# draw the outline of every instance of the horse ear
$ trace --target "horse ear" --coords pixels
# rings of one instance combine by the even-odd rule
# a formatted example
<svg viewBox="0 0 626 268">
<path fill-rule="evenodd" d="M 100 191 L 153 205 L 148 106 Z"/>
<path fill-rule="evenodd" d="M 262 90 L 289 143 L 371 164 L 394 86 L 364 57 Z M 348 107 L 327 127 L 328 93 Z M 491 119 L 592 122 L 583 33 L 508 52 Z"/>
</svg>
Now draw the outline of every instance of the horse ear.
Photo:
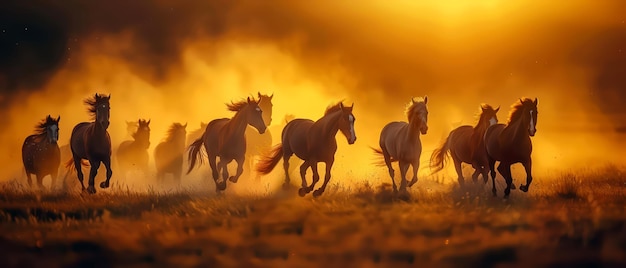
<svg viewBox="0 0 626 268">
<path fill-rule="evenodd" d="M 537 97 L 536 99 L 535 97 L 534 104 L 537 105 L 538 99 L 537 101 Z"/>
<path fill-rule="evenodd" d="M 424 104 L 427 104 L 428 100 L 428 98 L 426 94 L 424 97 Z"/>
<path fill-rule="evenodd" d="M 56 122 L 57 120 L 57 124 L 60 120 L 60 115 L 58 116 Z"/>
<path fill-rule="evenodd" d="M 342 102 L 340 102 L 339 105 L 340 109 L 342 109 L 343 111 L 344 106 Z"/>
<path fill-rule="evenodd" d="M 188 123 L 187 121 L 183 126 L 183 128 L 186 128 Z"/>
<path fill-rule="evenodd" d="M 411 100 L 412 104 L 415 104 L 416 102 L 414 98 L 415 97 L 411 97 Z"/>
<path fill-rule="evenodd" d="M 109 94 L 107 98 L 108 99 L 110 100 L 111 96 L 111 94 Z"/>
<path fill-rule="evenodd" d="M 499 111 L 500 107 L 499 105 L 495 110 L 496 113 Z"/>
<path fill-rule="evenodd" d="M 271 100 L 273 98 L 274 94 L 273 92 L 269 97 Z"/>
<path fill-rule="evenodd" d="M 251 101 L 250 102 L 250 97 L 248 96 L 247 98 L 247 102 L 250 103 Z"/>
<path fill-rule="evenodd" d="M 147 125 L 149 125 L 151 121 L 151 120 L 150 118 L 147 122 Z"/>
<path fill-rule="evenodd" d="M 258 94 L 258 98 L 261 98 L 261 94 L 259 90 L 257 93 Z"/>
</svg>

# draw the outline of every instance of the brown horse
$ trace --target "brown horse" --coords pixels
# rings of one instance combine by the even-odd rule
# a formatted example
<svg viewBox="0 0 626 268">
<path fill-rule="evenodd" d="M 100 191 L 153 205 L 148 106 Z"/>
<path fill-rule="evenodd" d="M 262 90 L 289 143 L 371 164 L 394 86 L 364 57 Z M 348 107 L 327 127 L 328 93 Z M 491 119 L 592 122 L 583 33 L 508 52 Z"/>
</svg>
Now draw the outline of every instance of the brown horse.
<svg viewBox="0 0 626 268">
<path fill-rule="evenodd" d="M 334 162 L 335 153 L 337 149 L 336 135 L 339 130 L 347 138 L 348 144 L 354 144 L 356 140 L 356 135 L 354 127 L 355 118 L 352 112 L 354 104 L 350 107 L 345 107 L 342 102 L 327 108 L 323 117 L 316 121 L 305 119 L 295 119 L 289 122 L 282 131 L 282 142 L 274 147 L 271 152 L 270 156 L 263 158 L 257 166 L 257 171 L 263 174 L 269 174 L 282 158 L 285 175 L 285 180 L 283 187 L 287 188 L 290 183 L 289 168 L 289 159 L 294 154 L 305 162 L 300 167 L 300 173 L 302 181 L 302 186 L 298 192 L 300 196 L 304 196 L 313 190 L 316 184 L 319 180 L 319 175 L 317 167 L 319 162 L 325 163 L 326 170 L 323 185 L 313 192 L 313 196 L 318 197 L 323 193 L 331 177 L 331 169 Z M 311 184 L 307 186 L 305 175 L 308 167 L 312 168 L 313 176 Z"/>
<path fill-rule="evenodd" d="M 118 166 L 121 172 L 123 178 L 126 176 L 128 172 L 136 168 L 142 171 L 144 175 L 148 175 L 148 171 L 149 155 L 147 151 L 150 145 L 150 125 L 151 120 L 147 120 L 139 119 L 137 123 L 138 126 L 136 131 L 132 135 L 133 140 L 127 140 L 122 142 L 119 146 L 116 153 Z"/>
<path fill-rule="evenodd" d="M 245 160 L 246 142 L 244 135 L 247 125 L 251 125 L 257 129 L 259 133 L 264 133 L 267 129 L 262 117 L 262 110 L 259 106 L 257 101 L 248 97 L 246 100 L 235 103 L 227 104 L 228 110 L 236 112 L 232 118 L 222 118 L 213 120 L 208 124 L 206 129 L 202 136 L 191 144 L 188 149 L 188 156 L 190 164 L 187 174 L 189 174 L 194 167 L 203 144 L 207 153 L 210 166 L 212 170 L 212 176 L 216 185 L 216 193 L 226 189 L 227 179 L 234 183 L 236 183 L 243 172 L 243 165 Z M 237 170 L 235 175 L 229 177 L 227 165 L 234 160 L 237 164 Z M 218 182 L 219 171 L 222 171 L 222 183 Z M 221 160 L 216 165 L 217 157 Z"/>
<path fill-rule="evenodd" d="M 157 172 L 156 176 L 159 183 L 162 183 L 166 173 L 171 173 L 176 181 L 180 184 L 183 167 L 183 159 L 185 148 L 186 129 L 187 123 L 183 125 L 179 123 L 173 123 L 168 130 L 166 139 L 160 143 L 155 147 L 154 154 L 154 159 Z"/>
<path fill-rule="evenodd" d="M 533 179 L 531 174 L 532 166 L 531 154 L 532 152 L 532 143 L 530 137 L 534 136 L 536 132 L 537 117 L 538 113 L 537 108 L 537 99 L 533 100 L 528 98 L 524 98 L 513 104 L 508 120 L 507 124 L 497 124 L 489 127 L 486 131 L 484 137 L 484 141 L 488 157 L 493 186 L 492 191 L 494 196 L 497 196 L 495 182 L 496 173 L 494 167 L 496 161 L 500 162 L 497 169 L 499 173 L 503 176 L 508 186 L 504 191 L 504 197 L 508 198 L 511 189 L 514 189 L 512 185 L 511 164 L 520 163 L 524 166 L 527 177 L 526 180 L 526 185 L 520 185 L 520 190 L 527 192 L 530 185 Z"/>
<path fill-rule="evenodd" d="M 489 164 L 483 139 L 486 129 L 490 126 L 498 123 L 497 113 L 501 107 L 495 109 L 487 104 L 481 104 L 478 123 L 474 126 L 467 125 L 459 126 L 451 131 L 443 144 L 432 153 L 430 161 L 430 167 L 434 169 L 433 174 L 441 171 L 445 166 L 447 157 L 451 156 L 458 176 L 459 186 L 464 187 L 464 178 L 462 173 L 461 164 L 464 163 L 471 164 L 475 170 L 472 176 L 473 181 L 477 183 L 478 174 L 482 174 L 485 184 L 488 180 L 489 172 Z"/>
<path fill-rule="evenodd" d="M 247 146 L 246 151 L 246 168 L 251 174 L 254 169 L 255 161 L 257 157 L 260 157 L 271 149 L 272 145 L 272 135 L 269 128 L 262 134 L 252 128 L 253 127 L 248 126 L 245 133 Z M 263 111 L 262 115 L 264 123 L 269 127 L 272 122 L 272 114 L 273 106 L 272 101 L 273 95 L 265 95 L 258 92 L 259 102 L 259 106 Z M 257 180 L 261 177 L 258 172 L 254 175 Z"/>
<path fill-rule="evenodd" d="M 33 187 L 32 183 L 31 174 L 35 174 L 39 188 L 44 189 L 42 181 L 45 176 L 51 175 L 51 189 L 55 188 L 60 162 L 60 151 L 57 143 L 59 135 L 59 126 L 60 116 L 56 119 L 51 118 L 49 114 L 43 121 L 36 126 L 36 133 L 27 137 L 24 141 L 22 148 L 22 158 L 29 186 Z"/>
<path fill-rule="evenodd" d="M 85 159 L 89 161 L 90 168 L 89 179 L 89 186 L 86 191 L 91 194 L 95 194 L 94 180 L 101 163 L 105 165 L 106 171 L 106 180 L 100 184 L 100 188 L 108 188 L 112 174 L 111 165 L 111 141 L 107 129 L 109 125 L 110 111 L 110 96 L 97 95 L 97 92 L 93 98 L 88 98 L 83 102 L 89 106 L 88 111 L 96 122 L 82 122 L 76 125 L 73 129 L 70 140 L 70 148 L 72 152 L 72 159 L 66 163 L 66 167 L 74 166 L 83 191 L 85 190 L 84 181 L 84 176 L 81 169 L 82 160 Z"/>
<path fill-rule="evenodd" d="M 394 193 L 398 191 L 394 178 L 395 172 L 390 163 L 398 161 L 401 174 L 400 191 L 405 193 L 406 187 L 410 187 L 418 181 L 417 173 L 420 163 L 419 164 L 422 148 L 420 134 L 425 135 L 428 129 L 427 123 L 428 117 L 427 103 L 428 99 L 425 95 L 422 100 L 415 100 L 413 97 L 407 107 L 406 112 L 408 119 L 408 123 L 400 121 L 391 122 L 384 126 L 381 132 L 379 142 L 380 149 L 372 148 L 376 154 L 382 155 L 392 181 Z M 410 164 L 412 167 L 413 179 L 407 184 L 406 175 Z"/>
</svg>

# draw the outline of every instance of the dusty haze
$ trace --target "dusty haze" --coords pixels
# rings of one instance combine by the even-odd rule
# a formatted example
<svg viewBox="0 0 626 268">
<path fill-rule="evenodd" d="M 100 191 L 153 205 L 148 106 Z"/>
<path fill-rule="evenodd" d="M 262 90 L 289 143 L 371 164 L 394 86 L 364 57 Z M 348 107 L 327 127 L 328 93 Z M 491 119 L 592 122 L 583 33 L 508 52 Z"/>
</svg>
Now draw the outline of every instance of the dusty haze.
<svg viewBox="0 0 626 268">
<path fill-rule="evenodd" d="M 421 175 L 429 174 L 425 162 L 451 129 L 461 124 L 474 124 L 480 102 L 502 107 L 499 116 L 500 122 L 506 122 L 510 105 L 520 97 L 539 98 L 538 132 L 534 139 L 533 165 L 536 181 L 547 172 L 580 168 L 617 161 L 624 144 L 615 129 L 624 125 L 626 75 L 626 5 L 620 1 L 569 1 L 567 5 L 537 1 L 445 1 L 417 4 L 412 1 L 363 1 L 357 4 L 320 1 L 314 5 L 294 2 L 220 1 L 95 1 L 87 6 L 75 1 L 51 4 L 46 1 L 26 6 L 20 2 L 11 3 L 0 14 L 18 14 L 4 17 L 1 26 L 7 29 L 2 37 L 3 58 L 0 75 L 3 131 L 0 135 L 1 180 L 22 178 L 20 145 L 36 123 L 47 115 L 61 116 L 59 145 L 67 144 L 74 125 L 89 118 L 82 100 L 96 92 L 111 94 L 111 125 L 109 129 L 115 147 L 126 138 L 125 120 L 151 119 L 152 132 L 150 154 L 172 122 L 188 122 L 187 133 L 199 128 L 200 122 L 233 115 L 223 104 L 260 92 L 274 95 L 274 124 L 278 124 L 287 112 L 303 118 L 319 119 L 328 105 L 344 99 L 346 104 L 355 103 L 357 143 L 349 146 L 341 133 L 337 136 L 339 145 L 332 182 L 367 180 L 388 182 L 384 168 L 371 166 L 375 159 L 368 146 L 377 146 L 380 129 L 389 121 L 406 120 L 403 109 L 412 96 L 429 95 L 429 133 L 421 137 L 424 144 Z M 280 174 L 274 171 L 266 180 L 281 180 Z M 27 34 L 22 31 L 39 31 L 37 39 Z M 453 167 L 444 170 L 452 183 Z"/>
</svg>

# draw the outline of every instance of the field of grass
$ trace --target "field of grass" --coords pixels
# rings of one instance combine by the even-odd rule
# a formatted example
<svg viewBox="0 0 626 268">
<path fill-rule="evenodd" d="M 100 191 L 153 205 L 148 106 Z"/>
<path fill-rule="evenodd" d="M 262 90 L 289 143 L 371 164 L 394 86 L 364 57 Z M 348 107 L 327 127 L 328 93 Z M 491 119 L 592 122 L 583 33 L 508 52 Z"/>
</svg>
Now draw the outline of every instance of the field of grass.
<svg viewBox="0 0 626 268">
<path fill-rule="evenodd" d="M 432 182 L 426 177 L 410 189 L 410 200 L 401 200 L 394 197 L 389 185 L 372 185 L 364 183 L 350 187 L 330 187 L 321 198 L 297 197 L 295 188 L 288 191 L 269 191 L 265 194 L 244 196 L 228 193 L 216 196 L 209 186 L 200 190 L 183 189 L 166 193 L 156 191 L 136 192 L 119 188 L 103 190 L 92 196 L 75 193 L 36 192 L 24 188 L 18 183 L 8 183 L 0 187 L 0 256 L 4 267 L 101 267 L 122 266 L 145 267 L 323 267 L 411 267 L 425 265 L 432 267 L 626 267 L 626 168 L 611 166 L 605 168 L 560 174 L 548 180 L 537 177 L 529 192 L 513 191 L 509 200 L 502 199 L 502 188 L 496 198 L 492 197 L 490 186 L 472 185 L 463 190 L 451 184 L 436 190 L 422 186 Z"/>
</svg>

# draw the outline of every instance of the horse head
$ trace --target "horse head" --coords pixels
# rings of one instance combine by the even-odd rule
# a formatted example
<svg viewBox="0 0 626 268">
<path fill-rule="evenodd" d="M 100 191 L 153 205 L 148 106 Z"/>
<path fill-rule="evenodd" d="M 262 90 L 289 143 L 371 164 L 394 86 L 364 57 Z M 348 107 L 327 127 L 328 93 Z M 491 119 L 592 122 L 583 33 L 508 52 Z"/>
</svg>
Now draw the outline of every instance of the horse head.
<svg viewBox="0 0 626 268">
<path fill-rule="evenodd" d="M 524 115 L 525 119 L 528 115 L 528 120 L 523 121 L 528 123 L 528 130 L 529 136 L 533 137 L 536 133 L 537 117 L 538 112 L 537 109 L 537 104 L 538 102 L 536 97 L 533 101 L 524 101 L 523 102 L 521 98 L 520 101 L 522 101 L 524 107 Z"/>
<path fill-rule="evenodd" d="M 150 136 L 150 129 L 149 125 L 151 120 L 145 120 L 139 119 L 138 122 L 138 126 L 137 131 L 133 134 L 133 138 L 137 141 L 141 143 L 146 149 L 149 148 L 150 142 L 149 140 Z"/>
<path fill-rule="evenodd" d="M 355 133 L 354 124 L 356 120 L 355 116 L 353 115 L 353 111 L 354 103 L 349 107 L 344 106 L 343 103 L 339 103 L 339 107 L 341 108 L 341 115 L 339 119 L 338 124 L 339 129 L 342 133 L 347 139 L 348 144 L 354 144 L 357 138 Z"/>
<path fill-rule="evenodd" d="M 263 111 L 262 116 L 266 126 L 267 126 L 271 125 L 272 119 L 272 112 L 273 108 L 272 99 L 274 94 L 268 95 L 264 95 L 259 92 L 258 91 L 258 96 L 259 100 L 258 104 L 259 106 L 262 110 Z"/>
<path fill-rule="evenodd" d="M 57 143 L 59 136 L 59 126 L 60 116 L 57 117 L 57 119 L 52 118 L 50 115 L 48 115 L 45 122 L 45 128 L 46 136 L 48 140 L 49 143 Z"/>
<path fill-rule="evenodd" d="M 247 97 L 247 114 L 246 119 L 248 124 L 252 126 L 258 130 L 260 134 L 265 133 L 267 127 L 263 118 L 263 109 L 259 105 L 260 100 L 256 101 Z"/>
<path fill-rule="evenodd" d="M 111 95 L 107 96 L 96 94 L 95 95 L 95 100 L 92 105 L 92 109 L 95 114 L 96 123 L 100 124 L 100 126 L 106 130 L 110 124 L 110 99 Z"/>
<path fill-rule="evenodd" d="M 418 124 L 419 131 L 423 135 L 427 134 L 428 128 L 427 122 L 428 120 L 428 112 L 427 105 L 428 97 L 424 96 L 422 100 L 417 100 L 417 101 L 413 98 L 411 99 L 411 103 L 408 109 L 408 116 L 410 124 Z"/>
<path fill-rule="evenodd" d="M 498 123 L 497 113 L 500 109 L 499 105 L 495 110 L 491 105 L 485 104 L 481 104 L 481 112 L 479 122 L 488 122 L 487 126 L 491 126 L 494 125 Z"/>
</svg>

